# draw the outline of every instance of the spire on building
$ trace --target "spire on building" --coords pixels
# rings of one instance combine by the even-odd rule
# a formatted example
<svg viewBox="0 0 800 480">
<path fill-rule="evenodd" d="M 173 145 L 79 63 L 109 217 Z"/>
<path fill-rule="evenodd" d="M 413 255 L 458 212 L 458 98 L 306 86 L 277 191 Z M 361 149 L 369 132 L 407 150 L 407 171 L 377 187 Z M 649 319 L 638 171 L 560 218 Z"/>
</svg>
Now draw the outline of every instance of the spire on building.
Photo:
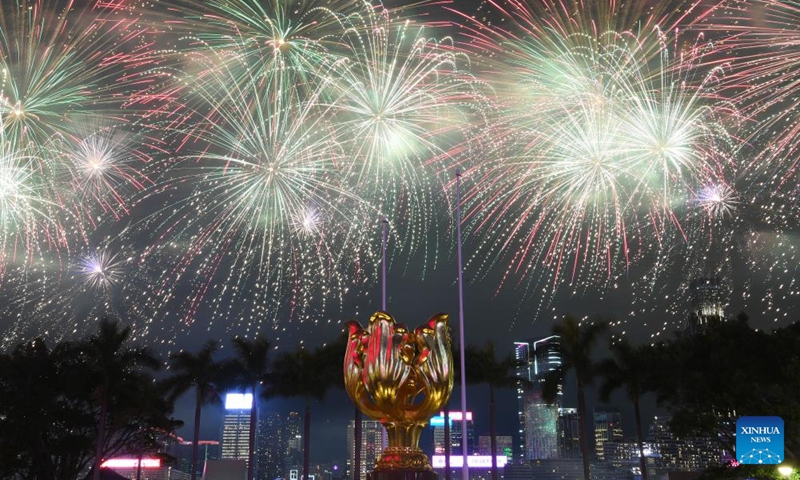
<svg viewBox="0 0 800 480">
<path fill-rule="evenodd" d="M 683 330 L 687 333 L 692 334 L 700 333 L 706 330 L 708 326 L 722 321 L 724 317 L 725 292 L 722 284 L 719 278 L 715 277 L 697 277 L 690 284 L 690 313 Z"/>
</svg>

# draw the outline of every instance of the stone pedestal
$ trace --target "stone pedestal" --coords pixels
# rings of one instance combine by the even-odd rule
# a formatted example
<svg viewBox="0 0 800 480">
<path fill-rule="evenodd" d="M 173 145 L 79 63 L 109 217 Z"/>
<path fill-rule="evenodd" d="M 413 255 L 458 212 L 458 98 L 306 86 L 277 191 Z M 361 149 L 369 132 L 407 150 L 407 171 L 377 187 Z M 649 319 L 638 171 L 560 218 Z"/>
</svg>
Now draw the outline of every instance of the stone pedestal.
<svg viewBox="0 0 800 480">
<path fill-rule="evenodd" d="M 438 480 L 438 474 L 430 470 L 420 470 L 399 469 L 395 470 L 376 470 L 367 474 L 367 480 Z"/>
</svg>

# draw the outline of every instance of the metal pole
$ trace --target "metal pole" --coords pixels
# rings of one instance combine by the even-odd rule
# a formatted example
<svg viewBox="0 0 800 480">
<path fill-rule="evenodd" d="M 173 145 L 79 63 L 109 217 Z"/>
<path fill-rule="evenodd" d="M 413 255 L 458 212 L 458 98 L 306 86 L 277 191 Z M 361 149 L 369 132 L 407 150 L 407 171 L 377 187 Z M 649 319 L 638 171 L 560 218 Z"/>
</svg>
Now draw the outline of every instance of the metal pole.
<svg viewBox="0 0 800 480">
<path fill-rule="evenodd" d="M 461 174 L 460 170 L 456 170 L 456 174 L 457 242 L 458 282 L 459 339 L 460 351 L 460 368 L 462 429 L 461 433 L 463 454 L 462 475 L 463 480 L 469 480 L 468 455 L 467 403 L 466 397 L 465 352 L 465 333 L 464 324 L 462 259 L 461 232 L 461 199 L 460 188 Z"/>
<path fill-rule="evenodd" d="M 382 295 L 381 310 L 386 312 L 387 308 L 387 257 L 386 253 L 387 249 L 387 231 L 388 219 L 385 217 L 382 218 Z M 388 446 L 388 434 L 384 426 L 381 430 L 381 436 L 382 450 L 385 450 Z"/>
<path fill-rule="evenodd" d="M 388 221 L 385 216 L 382 220 L 382 301 L 382 305 L 381 309 L 386 312 L 387 304 L 387 261 L 386 257 L 387 243 L 387 227 Z"/>
</svg>

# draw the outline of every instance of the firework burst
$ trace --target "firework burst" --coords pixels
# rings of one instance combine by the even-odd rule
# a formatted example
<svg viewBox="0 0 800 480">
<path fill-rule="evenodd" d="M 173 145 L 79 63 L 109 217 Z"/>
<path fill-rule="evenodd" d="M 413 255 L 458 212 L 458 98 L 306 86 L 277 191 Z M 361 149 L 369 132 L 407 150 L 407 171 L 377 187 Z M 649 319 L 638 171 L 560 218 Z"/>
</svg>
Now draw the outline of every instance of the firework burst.
<svg viewBox="0 0 800 480">
<path fill-rule="evenodd" d="M 232 72 L 212 58 L 207 59 L 216 70 L 185 90 L 187 102 L 195 107 L 192 127 L 180 132 L 181 150 L 156 187 L 165 206 L 144 221 L 155 231 L 153 253 L 164 253 L 178 248 L 180 258 L 159 283 L 159 297 L 169 304 L 175 286 L 187 281 L 194 292 L 181 309 L 190 320 L 213 292 L 213 318 L 230 318 L 230 308 L 249 304 L 250 315 L 242 321 L 258 329 L 264 318 L 279 314 L 296 315 L 313 302 L 324 302 L 342 293 L 346 281 L 339 270 L 349 255 L 357 256 L 350 247 L 361 243 L 362 220 L 370 207 L 347 189 L 339 168 L 344 156 L 330 123 L 329 107 L 322 107 L 318 97 L 324 92 L 324 85 L 302 103 L 294 91 L 275 96 L 261 86 L 258 75 L 245 83 L 239 77 L 239 66 Z M 155 201 L 148 191 L 143 203 Z M 312 298 L 321 289 L 323 294 Z"/>
<path fill-rule="evenodd" d="M 752 167 L 763 170 L 761 163 L 769 162 L 769 173 L 776 176 L 779 184 L 787 184 L 791 189 L 795 184 L 800 144 L 800 101 L 796 93 L 800 75 L 800 3 L 789 0 L 731 0 L 717 15 L 697 21 L 695 27 L 715 37 L 720 55 L 710 58 L 708 63 L 724 65 L 730 72 L 725 81 L 726 93 L 753 122 L 751 141 L 759 145 Z"/>
<path fill-rule="evenodd" d="M 170 7 L 169 28 L 182 36 L 174 52 L 181 63 L 180 71 L 193 70 L 192 59 L 194 53 L 206 56 L 212 52 L 219 67 L 226 69 L 231 81 L 244 83 L 256 81 L 261 89 L 271 90 L 277 96 L 291 92 L 302 97 L 309 94 L 316 95 L 320 77 L 324 78 L 334 62 L 341 57 L 336 53 L 339 41 L 347 28 L 347 17 L 373 7 L 369 3 L 338 0 L 305 0 L 290 2 L 282 0 L 246 0 L 220 1 L 215 0 L 208 2 L 179 1 L 175 8 Z M 174 12 L 180 13 L 178 19 L 174 18 Z"/>
<path fill-rule="evenodd" d="M 147 286 L 161 268 L 143 262 L 141 253 L 126 244 L 116 233 L 112 238 L 103 238 L 101 246 L 86 248 L 75 256 L 41 254 L 27 265 L 10 267 L 7 274 L 8 281 L 0 293 L 3 306 L 0 310 L 5 322 L 0 341 L 0 348 L 7 347 L 22 338 L 33 336 L 46 336 L 55 340 L 88 334 L 94 328 L 91 319 L 106 317 L 120 318 L 131 325 L 135 336 L 148 342 L 167 341 L 175 336 L 174 323 L 158 321 Z"/>
<path fill-rule="evenodd" d="M 4 6 L 0 19 L 0 127 L 2 131 L 3 157 L 0 173 L 3 187 L 4 259 L 32 259 L 46 250 L 77 251 L 101 219 L 95 207 L 117 219 L 127 200 L 123 194 L 129 185 L 132 189 L 141 188 L 143 179 L 137 178 L 136 171 L 121 167 L 127 160 L 116 159 L 116 167 L 110 164 L 111 157 L 91 156 L 98 162 L 90 172 L 87 163 L 78 164 L 78 150 L 88 148 L 81 139 L 87 125 L 105 122 L 124 123 L 125 114 L 119 110 L 128 84 L 119 80 L 121 63 L 134 56 L 139 46 L 131 23 L 119 18 L 113 5 L 105 3 L 83 3 L 40 0 L 15 0 Z"/>
<path fill-rule="evenodd" d="M 699 206 L 705 209 L 712 218 L 730 216 L 734 216 L 740 203 L 739 197 L 731 186 L 723 184 L 711 185 L 706 186 L 699 191 L 695 198 L 695 203 Z"/>
<path fill-rule="evenodd" d="M 343 169 L 352 190 L 374 205 L 391 223 L 402 244 L 412 248 L 427 241 L 425 231 L 434 231 L 434 225 L 443 219 L 437 213 L 437 198 L 444 189 L 443 178 L 450 179 L 461 157 L 465 137 L 479 127 L 485 101 L 468 69 L 468 58 L 456 51 L 448 40 L 440 42 L 424 37 L 422 27 L 394 20 L 387 11 L 365 8 L 366 15 L 350 17 L 351 26 L 342 40 L 344 61 L 338 63 L 332 81 L 336 94 L 332 105 L 335 116 L 336 135 L 348 152 L 348 160 Z"/>
<path fill-rule="evenodd" d="M 78 268 L 78 272 L 84 283 L 93 289 L 100 290 L 106 290 L 112 287 L 122 279 L 123 273 L 122 263 L 116 256 L 100 249 L 100 251 L 90 253 L 80 259 Z"/>
<path fill-rule="evenodd" d="M 520 2 L 508 2 L 514 9 L 504 11 L 513 25 L 495 30 L 473 28 L 473 48 L 496 53 L 483 68 L 507 72 L 494 83 L 502 102 L 494 131 L 496 147 L 492 161 L 469 171 L 474 187 L 467 193 L 468 217 L 473 235 L 485 238 L 474 261 L 484 272 L 496 263 L 507 263 L 505 276 L 517 275 L 529 286 L 608 282 L 654 248 L 652 244 L 678 237 L 686 238 L 680 216 L 687 208 L 690 193 L 701 185 L 723 181 L 736 170 L 733 156 L 738 145 L 727 129 L 737 121 L 736 110 L 716 93 L 716 71 L 699 75 L 656 25 L 658 16 L 641 17 L 634 30 L 601 30 L 604 25 L 616 26 L 624 15 L 595 17 L 598 12 L 575 5 L 549 4 L 541 16 Z"/>
</svg>

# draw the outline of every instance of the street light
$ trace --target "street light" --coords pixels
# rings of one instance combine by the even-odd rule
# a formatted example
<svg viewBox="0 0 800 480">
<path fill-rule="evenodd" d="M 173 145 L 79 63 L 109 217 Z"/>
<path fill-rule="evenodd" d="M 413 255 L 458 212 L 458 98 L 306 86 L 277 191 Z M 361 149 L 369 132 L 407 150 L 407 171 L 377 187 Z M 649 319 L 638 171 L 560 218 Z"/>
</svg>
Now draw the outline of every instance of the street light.
<svg viewBox="0 0 800 480">
<path fill-rule="evenodd" d="M 793 472 L 793 468 L 790 466 L 786 465 L 782 465 L 778 467 L 778 471 L 781 475 L 785 477 L 789 477 L 791 476 Z"/>
</svg>

